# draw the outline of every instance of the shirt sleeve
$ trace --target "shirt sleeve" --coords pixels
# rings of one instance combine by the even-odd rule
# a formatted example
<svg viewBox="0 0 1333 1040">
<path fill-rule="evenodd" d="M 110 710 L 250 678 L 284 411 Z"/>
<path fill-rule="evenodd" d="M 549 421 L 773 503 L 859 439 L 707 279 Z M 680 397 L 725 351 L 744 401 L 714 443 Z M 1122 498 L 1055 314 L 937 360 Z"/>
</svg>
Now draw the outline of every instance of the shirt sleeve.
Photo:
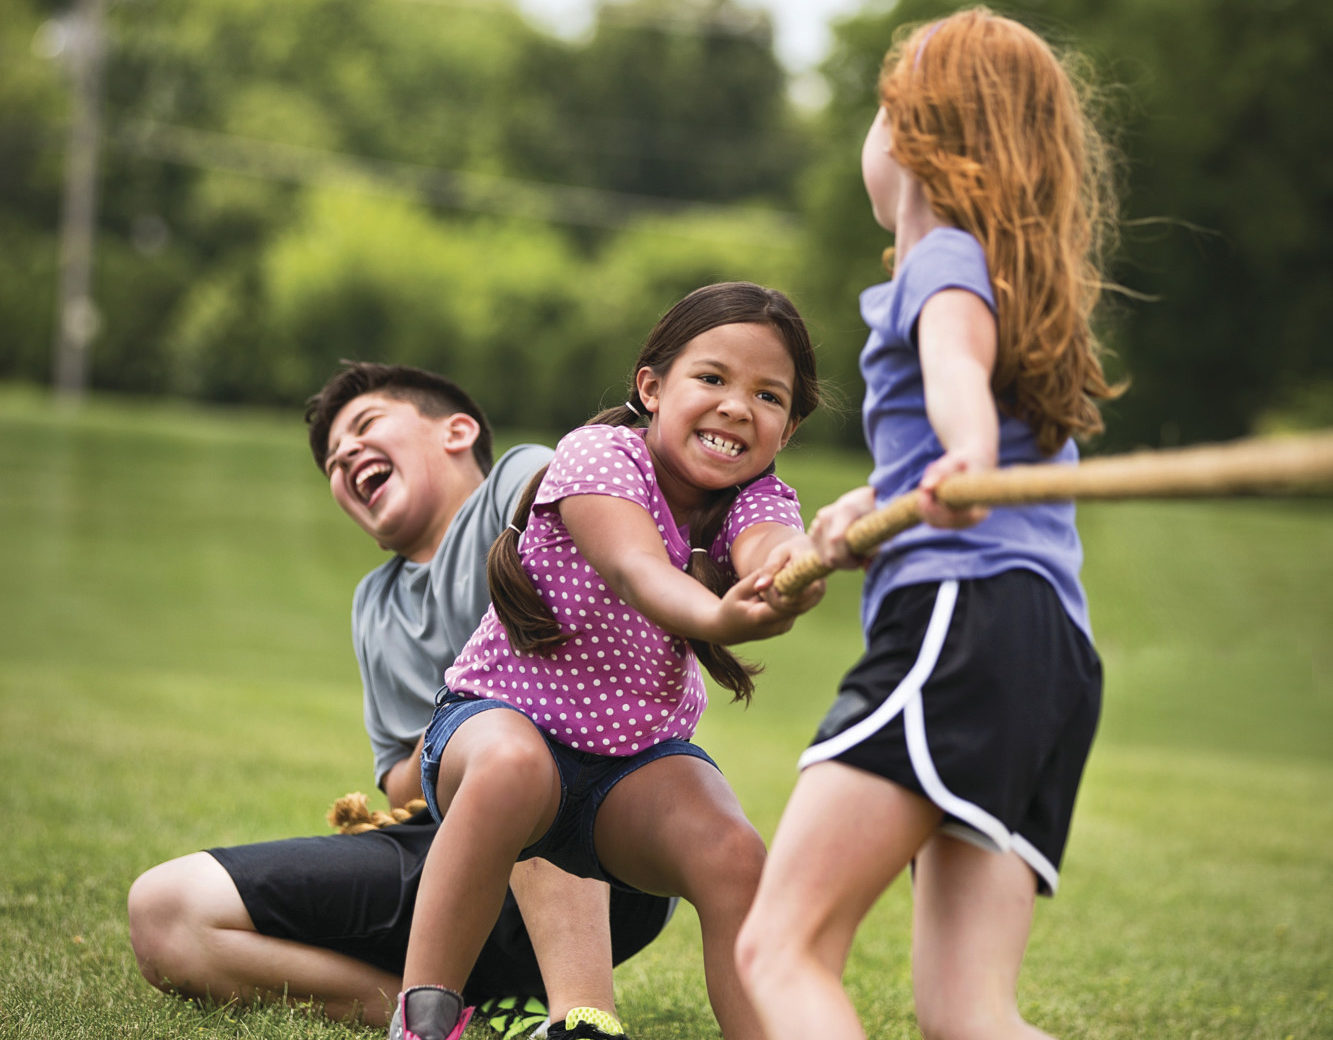
<svg viewBox="0 0 1333 1040">
<path fill-rule="evenodd" d="M 799 531 L 804 530 L 799 500 L 795 490 L 772 474 L 762 477 L 743 488 L 732 505 L 710 553 L 715 558 L 729 558 L 729 548 L 743 531 L 758 523 L 778 523 Z"/>
<path fill-rule="evenodd" d="M 536 505 L 549 505 L 568 497 L 593 494 L 610 496 L 634 502 L 652 513 L 651 489 L 654 479 L 650 460 L 642 438 L 629 428 L 605 426 L 587 426 L 576 429 L 564 437 L 557 446 L 555 456 L 538 492 Z"/>
<path fill-rule="evenodd" d="M 552 459 L 552 451 L 548 448 L 533 444 L 524 444 L 511 449 L 498 460 L 489 477 L 490 493 L 496 511 L 497 533 L 512 521 L 515 510 L 533 474 Z"/>
<path fill-rule="evenodd" d="M 915 342 L 916 324 L 925 305 L 932 296 L 947 289 L 962 289 L 973 293 L 984 301 L 993 313 L 997 310 L 984 251 L 979 241 L 968 233 L 949 228 L 940 228 L 931 232 L 909 253 L 900 277 L 902 284 L 898 301 L 898 335 L 902 342 Z"/>
</svg>

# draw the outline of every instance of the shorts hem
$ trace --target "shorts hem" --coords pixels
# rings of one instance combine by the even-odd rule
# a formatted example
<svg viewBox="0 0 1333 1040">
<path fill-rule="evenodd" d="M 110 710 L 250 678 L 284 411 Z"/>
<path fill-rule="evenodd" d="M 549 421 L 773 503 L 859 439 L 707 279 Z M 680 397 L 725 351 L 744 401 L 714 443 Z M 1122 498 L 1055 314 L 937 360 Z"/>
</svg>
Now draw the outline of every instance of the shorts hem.
<svg viewBox="0 0 1333 1040">
<path fill-rule="evenodd" d="M 988 851 L 1017 854 L 1035 873 L 1041 894 L 1053 895 L 1059 884 L 1058 869 L 1037 847 L 1017 832 L 1011 832 L 1002 820 L 978 804 L 952 792 L 935 766 L 926 732 L 923 688 L 938 664 L 958 599 L 959 583 L 956 579 L 939 582 L 938 592 L 917 657 L 908 671 L 889 696 L 875 710 L 852 726 L 808 747 L 797 761 L 800 771 L 819 762 L 836 760 L 883 729 L 900 715 L 911 769 L 918 791 L 946 815 L 939 831 Z"/>
</svg>

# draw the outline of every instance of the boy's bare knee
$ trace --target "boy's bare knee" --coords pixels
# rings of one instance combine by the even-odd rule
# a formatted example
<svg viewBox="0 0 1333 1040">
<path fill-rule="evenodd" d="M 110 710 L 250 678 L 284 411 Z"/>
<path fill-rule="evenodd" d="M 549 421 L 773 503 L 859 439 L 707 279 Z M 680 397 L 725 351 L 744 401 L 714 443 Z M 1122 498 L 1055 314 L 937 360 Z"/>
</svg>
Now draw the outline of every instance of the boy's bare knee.
<svg viewBox="0 0 1333 1040">
<path fill-rule="evenodd" d="M 197 853 L 154 866 L 132 883 L 127 899 L 130 940 L 141 973 L 150 984 L 165 991 L 196 995 L 211 969 L 209 958 L 215 945 L 211 939 L 222 929 L 253 929 L 252 923 L 229 874 L 208 853 Z"/>
<path fill-rule="evenodd" d="M 159 989 L 170 989 L 168 978 L 173 974 L 172 967 L 180 943 L 176 934 L 182 928 L 186 915 L 187 892 L 177 883 L 178 875 L 169 868 L 171 864 L 162 864 L 140 875 L 130 887 L 127 902 L 130 940 L 140 971 L 148 982 Z"/>
<path fill-rule="evenodd" d="M 765 945 L 762 927 L 755 922 L 754 915 L 750 913 L 738 934 L 735 949 L 735 961 L 739 975 L 745 988 L 753 994 L 755 986 L 761 982 L 765 973 L 762 961 Z"/>
</svg>

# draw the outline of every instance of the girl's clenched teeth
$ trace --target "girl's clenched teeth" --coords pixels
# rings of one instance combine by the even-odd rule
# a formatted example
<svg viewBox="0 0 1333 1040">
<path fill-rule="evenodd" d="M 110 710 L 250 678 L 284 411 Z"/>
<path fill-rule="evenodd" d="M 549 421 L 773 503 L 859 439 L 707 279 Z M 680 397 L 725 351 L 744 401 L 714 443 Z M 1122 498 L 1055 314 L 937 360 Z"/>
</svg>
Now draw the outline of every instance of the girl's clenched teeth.
<svg viewBox="0 0 1333 1040">
<path fill-rule="evenodd" d="M 723 438 L 715 434 L 705 432 L 698 434 L 699 441 L 712 450 L 733 457 L 740 455 L 745 450 L 744 445 L 738 442 Z"/>
</svg>

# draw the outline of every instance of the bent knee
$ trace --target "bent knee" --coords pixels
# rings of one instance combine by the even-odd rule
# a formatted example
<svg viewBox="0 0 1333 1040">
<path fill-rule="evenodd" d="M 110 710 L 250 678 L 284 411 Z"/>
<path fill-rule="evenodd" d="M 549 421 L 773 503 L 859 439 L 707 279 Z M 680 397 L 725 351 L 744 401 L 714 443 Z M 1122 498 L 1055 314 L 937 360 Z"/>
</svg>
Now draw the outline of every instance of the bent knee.
<svg viewBox="0 0 1333 1040">
<path fill-rule="evenodd" d="M 178 944 L 174 934 L 182 927 L 185 893 L 176 883 L 175 874 L 169 862 L 150 869 L 136 879 L 131 886 L 127 898 L 127 907 L 130 942 L 140 970 L 149 983 L 160 989 L 167 989 L 167 966 L 172 959 L 171 952 Z"/>
<path fill-rule="evenodd" d="M 752 993 L 772 975 L 772 968 L 766 961 L 766 952 L 771 949 L 771 943 L 765 932 L 763 925 L 756 920 L 752 911 L 746 918 L 738 934 L 734 953 L 737 970 L 746 989 Z"/>
<path fill-rule="evenodd" d="M 752 825 L 744 817 L 710 833 L 705 841 L 700 842 L 696 873 L 705 889 L 732 902 L 742 901 L 747 911 L 757 889 L 766 856 L 766 849 L 761 837 Z"/>
<path fill-rule="evenodd" d="M 766 846 L 758 832 L 747 819 L 741 818 L 712 840 L 715 857 L 731 865 L 731 871 L 737 875 L 757 882 L 767 856 Z"/>
<path fill-rule="evenodd" d="M 772 915 L 765 913 L 760 905 L 755 904 L 747 915 L 738 934 L 735 950 L 735 959 L 738 972 L 747 991 L 754 995 L 781 992 L 788 988 L 790 981 L 799 981 L 808 971 L 808 952 L 789 934 L 785 934 Z"/>
<path fill-rule="evenodd" d="M 196 853 L 155 866 L 139 876 L 130 887 L 127 904 L 130 940 L 140 971 L 148 982 L 159 989 L 190 992 L 190 980 L 197 974 L 210 932 L 226 928 L 253 928 L 248 915 L 230 877 L 217 861 L 206 853 Z"/>
<path fill-rule="evenodd" d="M 515 807 L 533 802 L 559 783 L 558 774 L 550 749 L 540 739 L 533 741 L 527 740 L 493 744 L 488 750 L 486 755 L 472 764 L 464 783 L 471 791 L 481 793 L 487 801 L 499 806 L 510 805 Z"/>
</svg>

